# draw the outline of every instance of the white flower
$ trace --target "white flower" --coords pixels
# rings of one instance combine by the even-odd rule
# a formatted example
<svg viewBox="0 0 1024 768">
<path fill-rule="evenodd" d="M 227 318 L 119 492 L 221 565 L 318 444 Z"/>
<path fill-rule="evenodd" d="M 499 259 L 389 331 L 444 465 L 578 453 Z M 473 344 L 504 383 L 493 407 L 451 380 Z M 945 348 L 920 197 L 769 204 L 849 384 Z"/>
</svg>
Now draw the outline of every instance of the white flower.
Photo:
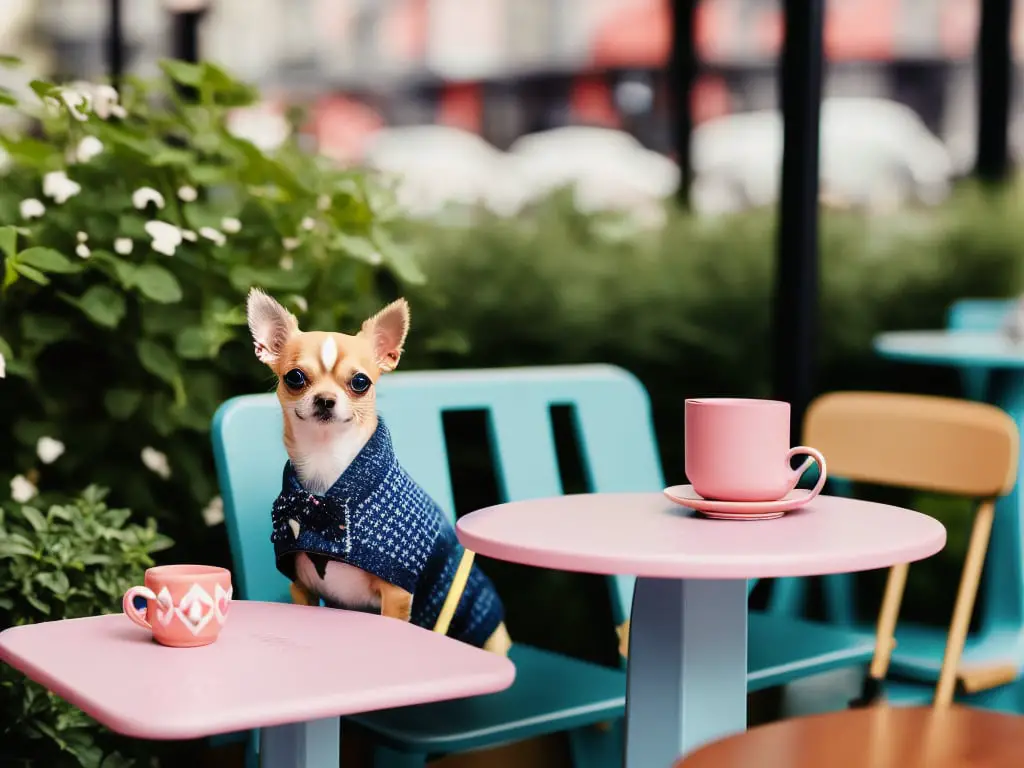
<svg viewBox="0 0 1024 768">
<path fill-rule="evenodd" d="M 104 144 L 95 136 L 88 135 L 81 139 L 76 148 L 74 155 L 78 162 L 86 163 L 104 151 Z"/>
<path fill-rule="evenodd" d="M 193 187 L 188 185 L 182 185 L 177 191 L 178 198 L 184 202 L 192 202 L 196 200 L 198 196 L 197 190 Z"/>
<path fill-rule="evenodd" d="M 241 222 L 236 218 L 230 217 L 222 218 L 221 227 L 224 232 L 231 234 L 237 233 L 241 230 L 242 226 Z"/>
<path fill-rule="evenodd" d="M 87 92 L 70 87 L 59 89 L 59 97 L 73 118 L 78 121 L 86 121 L 89 117 L 84 110 L 88 110 L 91 103 L 91 95 Z"/>
<path fill-rule="evenodd" d="M 294 266 L 294 262 L 291 256 L 286 255 L 281 258 L 279 264 L 280 268 L 287 271 L 291 271 Z"/>
<path fill-rule="evenodd" d="M 117 238 L 114 242 L 113 246 L 116 253 L 120 255 L 129 255 L 133 249 L 133 241 L 129 238 Z"/>
<path fill-rule="evenodd" d="M 383 258 L 379 251 L 373 251 L 368 254 L 368 260 L 371 265 L 379 265 L 383 263 Z"/>
<path fill-rule="evenodd" d="M 195 232 L 191 230 L 185 229 L 181 233 L 184 240 L 191 242 L 196 242 L 198 238 Z"/>
<path fill-rule="evenodd" d="M 110 106 L 110 114 L 115 117 L 122 119 L 127 118 L 127 111 L 121 104 L 115 104 Z"/>
<path fill-rule="evenodd" d="M 264 152 L 272 151 L 280 146 L 290 135 L 290 127 L 286 119 L 267 104 L 248 107 L 232 110 L 227 119 L 227 129 L 234 136 L 248 141 Z"/>
<path fill-rule="evenodd" d="M 325 211 L 329 209 L 331 205 L 331 197 L 326 194 L 321 194 L 317 200 L 317 208 L 321 211 Z"/>
<path fill-rule="evenodd" d="M 315 228 L 315 221 L 310 217 L 304 217 L 300 223 L 301 228 L 307 231 L 310 231 Z"/>
<path fill-rule="evenodd" d="M 102 119 L 107 120 L 111 114 L 115 114 L 115 107 L 119 107 L 119 95 L 116 89 L 109 85 L 103 84 L 92 86 L 92 94 L 93 110 L 96 115 Z M 125 115 L 121 114 L 117 116 L 123 117 Z M 119 110 L 123 113 L 123 107 Z"/>
<path fill-rule="evenodd" d="M 10 480 L 11 498 L 18 503 L 26 503 L 38 493 L 36 486 L 23 475 L 17 475 Z"/>
<path fill-rule="evenodd" d="M 182 242 L 182 232 L 178 227 L 162 221 L 155 220 L 147 222 L 144 226 L 147 233 L 153 238 L 151 246 L 155 251 L 170 256 L 174 255 L 176 247 Z"/>
<path fill-rule="evenodd" d="M 294 296 L 294 301 L 297 307 L 303 312 L 308 312 L 308 303 L 305 297 L 298 295 Z"/>
<path fill-rule="evenodd" d="M 0 352 L 0 379 L 6 378 L 6 360 L 3 354 Z"/>
<path fill-rule="evenodd" d="M 91 251 L 89 247 L 84 243 L 79 243 L 76 247 L 75 251 L 77 255 L 81 258 L 86 259 L 91 256 Z"/>
<path fill-rule="evenodd" d="M 146 468 L 153 472 L 165 480 L 170 477 L 171 472 L 167 456 L 163 453 L 149 446 L 142 448 L 141 455 L 141 459 Z"/>
<path fill-rule="evenodd" d="M 158 209 L 162 209 L 165 205 L 165 201 L 163 195 L 156 190 L 150 187 L 140 187 L 133 192 L 132 197 L 132 203 L 135 208 L 141 210 L 145 208 L 150 203 L 154 203 Z"/>
<path fill-rule="evenodd" d="M 299 246 L 300 242 L 298 238 L 285 238 L 282 240 L 282 244 L 285 249 L 289 251 L 294 250 Z"/>
<path fill-rule="evenodd" d="M 217 230 L 211 227 L 203 227 L 199 229 L 199 235 L 212 241 L 218 246 L 222 246 L 226 241 L 224 234 Z"/>
<path fill-rule="evenodd" d="M 202 516 L 207 526 L 214 526 L 224 521 L 224 512 L 223 501 L 220 496 L 215 496 L 202 511 Z"/>
<path fill-rule="evenodd" d="M 72 197 L 78 194 L 81 190 L 81 186 L 76 182 L 70 179 L 64 171 L 53 171 L 44 175 L 43 182 L 43 194 L 48 197 L 52 198 L 57 204 L 62 204 Z"/>
<path fill-rule="evenodd" d="M 28 219 L 41 217 L 45 212 L 45 207 L 42 202 L 34 198 L 28 198 L 20 202 L 19 207 L 19 211 L 22 218 Z"/>
<path fill-rule="evenodd" d="M 65 445 L 60 441 L 54 438 L 47 436 L 43 436 L 38 439 L 36 447 L 36 452 L 40 460 L 45 464 L 51 464 L 65 452 Z"/>
<path fill-rule="evenodd" d="M 78 231 L 76 234 L 76 239 L 78 243 L 85 243 L 88 239 L 88 234 L 83 231 Z"/>
</svg>

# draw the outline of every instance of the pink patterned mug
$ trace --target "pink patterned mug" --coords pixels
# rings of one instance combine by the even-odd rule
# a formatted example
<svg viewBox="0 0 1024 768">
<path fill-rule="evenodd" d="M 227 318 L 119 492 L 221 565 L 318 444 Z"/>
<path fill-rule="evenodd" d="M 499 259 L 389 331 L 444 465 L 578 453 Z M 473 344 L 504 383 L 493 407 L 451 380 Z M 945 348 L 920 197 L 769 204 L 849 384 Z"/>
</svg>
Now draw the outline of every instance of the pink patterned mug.
<svg viewBox="0 0 1024 768">
<path fill-rule="evenodd" d="M 143 586 L 134 586 L 123 595 L 122 610 L 133 623 L 151 631 L 155 640 L 162 645 L 173 647 L 196 647 L 210 644 L 216 640 L 227 618 L 233 591 L 230 571 L 224 568 L 202 565 L 167 565 L 146 569 Z M 133 603 L 136 597 L 146 598 L 146 609 L 137 609 Z"/>
<path fill-rule="evenodd" d="M 790 404 L 784 401 L 732 398 L 702 398 L 685 400 L 685 473 L 695 492 L 704 498 L 713 500 L 762 502 L 778 500 L 794 489 L 805 471 L 815 462 L 819 468 L 819 478 L 809 497 L 819 494 L 826 480 L 826 461 L 818 450 L 805 446 L 790 447 Z M 795 471 L 790 464 L 792 457 L 803 454 L 809 456 Z"/>
</svg>

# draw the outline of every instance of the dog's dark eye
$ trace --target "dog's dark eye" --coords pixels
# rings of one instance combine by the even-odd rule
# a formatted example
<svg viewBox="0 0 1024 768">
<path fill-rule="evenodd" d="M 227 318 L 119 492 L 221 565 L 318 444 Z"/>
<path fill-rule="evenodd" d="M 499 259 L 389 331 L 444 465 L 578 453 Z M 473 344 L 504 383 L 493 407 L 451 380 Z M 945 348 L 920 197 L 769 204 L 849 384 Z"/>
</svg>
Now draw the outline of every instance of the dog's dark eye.
<svg viewBox="0 0 1024 768">
<path fill-rule="evenodd" d="M 294 389 L 300 389 L 306 386 L 307 381 L 304 373 L 298 369 L 292 369 L 284 375 L 283 380 L 287 387 Z"/>
<path fill-rule="evenodd" d="M 361 373 L 357 373 L 352 378 L 350 382 L 350 386 L 353 392 L 357 394 L 363 394 L 369 389 L 372 383 L 369 377 L 365 374 Z"/>
</svg>

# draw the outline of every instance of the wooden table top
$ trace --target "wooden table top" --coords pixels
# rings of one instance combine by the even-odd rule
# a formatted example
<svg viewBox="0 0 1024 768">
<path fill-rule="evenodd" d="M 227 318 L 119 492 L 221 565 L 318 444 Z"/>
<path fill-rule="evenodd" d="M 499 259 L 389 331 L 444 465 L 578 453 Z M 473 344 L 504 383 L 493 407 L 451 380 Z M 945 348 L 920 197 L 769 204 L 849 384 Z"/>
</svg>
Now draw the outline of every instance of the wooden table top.
<svg viewBox="0 0 1024 768">
<path fill-rule="evenodd" d="M 881 705 L 789 719 L 758 727 L 703 747 L 677 763 L 676 768 L 877 768 L 1018 768 L 1024 764 L 1024 717 L 959 706 L 940 709 L 929 707 L 888 707 Z"/>
</svg>

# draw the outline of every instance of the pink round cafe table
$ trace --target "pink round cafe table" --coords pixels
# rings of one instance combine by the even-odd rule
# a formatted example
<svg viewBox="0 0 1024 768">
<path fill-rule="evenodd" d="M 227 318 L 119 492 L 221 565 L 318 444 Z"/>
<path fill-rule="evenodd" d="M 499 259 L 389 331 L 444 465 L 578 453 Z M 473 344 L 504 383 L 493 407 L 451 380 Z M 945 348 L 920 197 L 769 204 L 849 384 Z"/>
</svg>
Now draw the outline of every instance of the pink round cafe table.
<svg viewBox="0 0 1024 768">
<path fill-rule="evenodd" d="M 746 729 L 747 579 L 820 575 L 876 569 L 925 558 L 943 549 L 946 530 L 937 520 L 914 511 L 871 502 L 822 495 L 803 508 L 771 521 L 727 521 L 707 519 L 657 493 L 569 495 L 497 505 L 469 514 L 457 523 L 461 544 L 481 555 L 526 565 L 606 575 L 631 574 L 638 577 L 634 591 L 629 646 L 626 723 L 626 765 L 635 768 L 666 766 L 703 744 Z"/>
</svg>

